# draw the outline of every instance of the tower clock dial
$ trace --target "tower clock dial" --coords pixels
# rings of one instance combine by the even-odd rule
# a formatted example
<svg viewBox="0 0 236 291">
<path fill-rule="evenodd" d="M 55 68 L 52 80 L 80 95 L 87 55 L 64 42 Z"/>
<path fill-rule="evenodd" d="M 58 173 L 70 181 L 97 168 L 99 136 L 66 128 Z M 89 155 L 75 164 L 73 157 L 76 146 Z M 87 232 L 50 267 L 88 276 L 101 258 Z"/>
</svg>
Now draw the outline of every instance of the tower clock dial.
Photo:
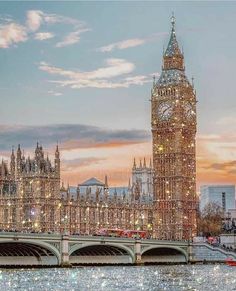
<svg viewBox="0 0 236 291">
<path fill-rule="evenodd" d="M 196 115 L 194 107 L 191 103 L 188 103 L 185 107 L 184 112 L 185 110 L 185 116 L 188 118 L 192 118 Z"/>
<path fill-rule="evenodd" d="M 172 112 L 172 108 L 170 104 L 168 103 L 162 103 L 158 106 L 157 111 L 157 116 L 159 119 L 164 121 L 167 120 L 171 117 Z"/>
</svg>

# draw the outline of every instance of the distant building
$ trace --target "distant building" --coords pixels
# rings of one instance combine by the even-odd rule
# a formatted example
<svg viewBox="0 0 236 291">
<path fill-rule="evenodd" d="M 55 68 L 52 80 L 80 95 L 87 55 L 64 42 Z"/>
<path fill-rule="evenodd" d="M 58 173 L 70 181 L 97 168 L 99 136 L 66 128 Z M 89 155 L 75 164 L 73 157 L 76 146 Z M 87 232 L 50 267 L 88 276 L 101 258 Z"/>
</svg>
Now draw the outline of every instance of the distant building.
<svg viewBox="0 0 236 291">
<path fill-rule="evenodd" d="M 140 166 L 136 165 L 136 161 L 134 158 L 134 161 L 132 171 L 132 189 L 134 193 L 135 191 L 139 193 L 143 196 L 149 197 L 149 199 L 153 199 L 153 171 L 151 159 L 150 158 L 149 166 L 147 166 L 145 157 L 143 161 L 143 164 L 141 160 L 140 159 L 139 165 Z"/>
<path fill-rule="evenodd" d="M 212 202 L 216 203 L 223 208 L 224 211 L 227 212 L 231 209 L 235 209 L 235 185 L 204 185 L 200 187 L 200 210 L 202 211 L 207 204 Z"/>
</svg>

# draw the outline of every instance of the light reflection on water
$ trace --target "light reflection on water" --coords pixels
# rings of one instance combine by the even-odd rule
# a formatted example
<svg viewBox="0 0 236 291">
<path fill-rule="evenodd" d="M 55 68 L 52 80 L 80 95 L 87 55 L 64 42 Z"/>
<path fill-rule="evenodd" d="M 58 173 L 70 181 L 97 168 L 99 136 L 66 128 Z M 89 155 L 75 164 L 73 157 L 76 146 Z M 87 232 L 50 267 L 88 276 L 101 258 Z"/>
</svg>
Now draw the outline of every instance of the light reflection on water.
<svg viewBox="0 0 236 291">
<path fill-rule="evenodd" d="M 236 290 L 236 267 L 229 267 L 225 265 L 180 265 L 162 266 L 140 266 L 136 267 L 130 266 L 123 267 L 119 266 L 115 267 L 111 266 L 101 267 L 82 267 L 67 269 L 60 268 L 44 269 L 0 269 L 0 290 L 6 291 L 7 290 L 74 290 L 105 290 L 109 291 L 118 290 L 149 290 L 166 290 L 170 291 L 187 290 L 201 290 L 199 291 L 218 290 L 227 291 Z"/>
</svg>

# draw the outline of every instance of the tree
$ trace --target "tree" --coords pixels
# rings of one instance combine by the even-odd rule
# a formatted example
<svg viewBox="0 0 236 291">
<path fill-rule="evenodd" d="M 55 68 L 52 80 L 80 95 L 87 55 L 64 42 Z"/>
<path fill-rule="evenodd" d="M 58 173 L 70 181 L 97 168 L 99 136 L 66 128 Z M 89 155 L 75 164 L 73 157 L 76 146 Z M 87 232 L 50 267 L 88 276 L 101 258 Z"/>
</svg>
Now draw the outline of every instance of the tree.
<svg viewBox="0 0 236 291">
<path fill-rule="evenodd" d="M 199 233 L 201 233 L 205 236 L 215 236 L 219 235 L 222 231 L 222 219 L 224 215 L 224 213 L 222 207 L 218 205 L 218 204 L 214 202 L 211 202 L 207 204 L 199 215 L 198 220 L 198 229 Z"/>
</svg>

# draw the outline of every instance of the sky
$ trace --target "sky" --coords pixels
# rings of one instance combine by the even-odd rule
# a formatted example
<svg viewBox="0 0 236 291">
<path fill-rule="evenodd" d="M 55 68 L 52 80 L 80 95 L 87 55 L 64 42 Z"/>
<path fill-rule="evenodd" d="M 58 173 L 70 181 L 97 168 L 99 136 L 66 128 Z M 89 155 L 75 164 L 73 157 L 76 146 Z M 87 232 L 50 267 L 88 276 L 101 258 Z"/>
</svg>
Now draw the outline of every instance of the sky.
<svg viewBox="0 0 236 291">
<path fill-rule="evenodd" d="M 176 33 L 179 44 L 183 47 L 187 75 L 190 80 L 193 75 L 198 101 L 197 112 L 198 122 L 197 145 L 197 178 L 198 186 L 204 184 L 235 184 L 236 172 L 236 96 L 235 92 L 236 44 L 235 24 L 236 20 L 236 2 L 167 2 L 147 1 L 105 2 L 47 1 L 27 2 L 0 1 L 0 157 L 8 159 L 12 146 L 16 147 L 19 142 L 25 150 L 25 155 L 32 155 L 37 141 L 41 143 L 51 158 L 58 142 L 61 151 L 62 169 L 62 180 L 73 185 L 80 183 L 93 176 L 103 180 L 107 173 L 110 185 L 127 185 L 134 157 L 138 160 L 151 157 L 152 152 L 150 124 L 150 100 L 153 74 L 157 79 L 161 71 L 163 49 L 167 46 L 171 26 L 170 19 L 173 11 L 176 19 Z"/>
</svg>

